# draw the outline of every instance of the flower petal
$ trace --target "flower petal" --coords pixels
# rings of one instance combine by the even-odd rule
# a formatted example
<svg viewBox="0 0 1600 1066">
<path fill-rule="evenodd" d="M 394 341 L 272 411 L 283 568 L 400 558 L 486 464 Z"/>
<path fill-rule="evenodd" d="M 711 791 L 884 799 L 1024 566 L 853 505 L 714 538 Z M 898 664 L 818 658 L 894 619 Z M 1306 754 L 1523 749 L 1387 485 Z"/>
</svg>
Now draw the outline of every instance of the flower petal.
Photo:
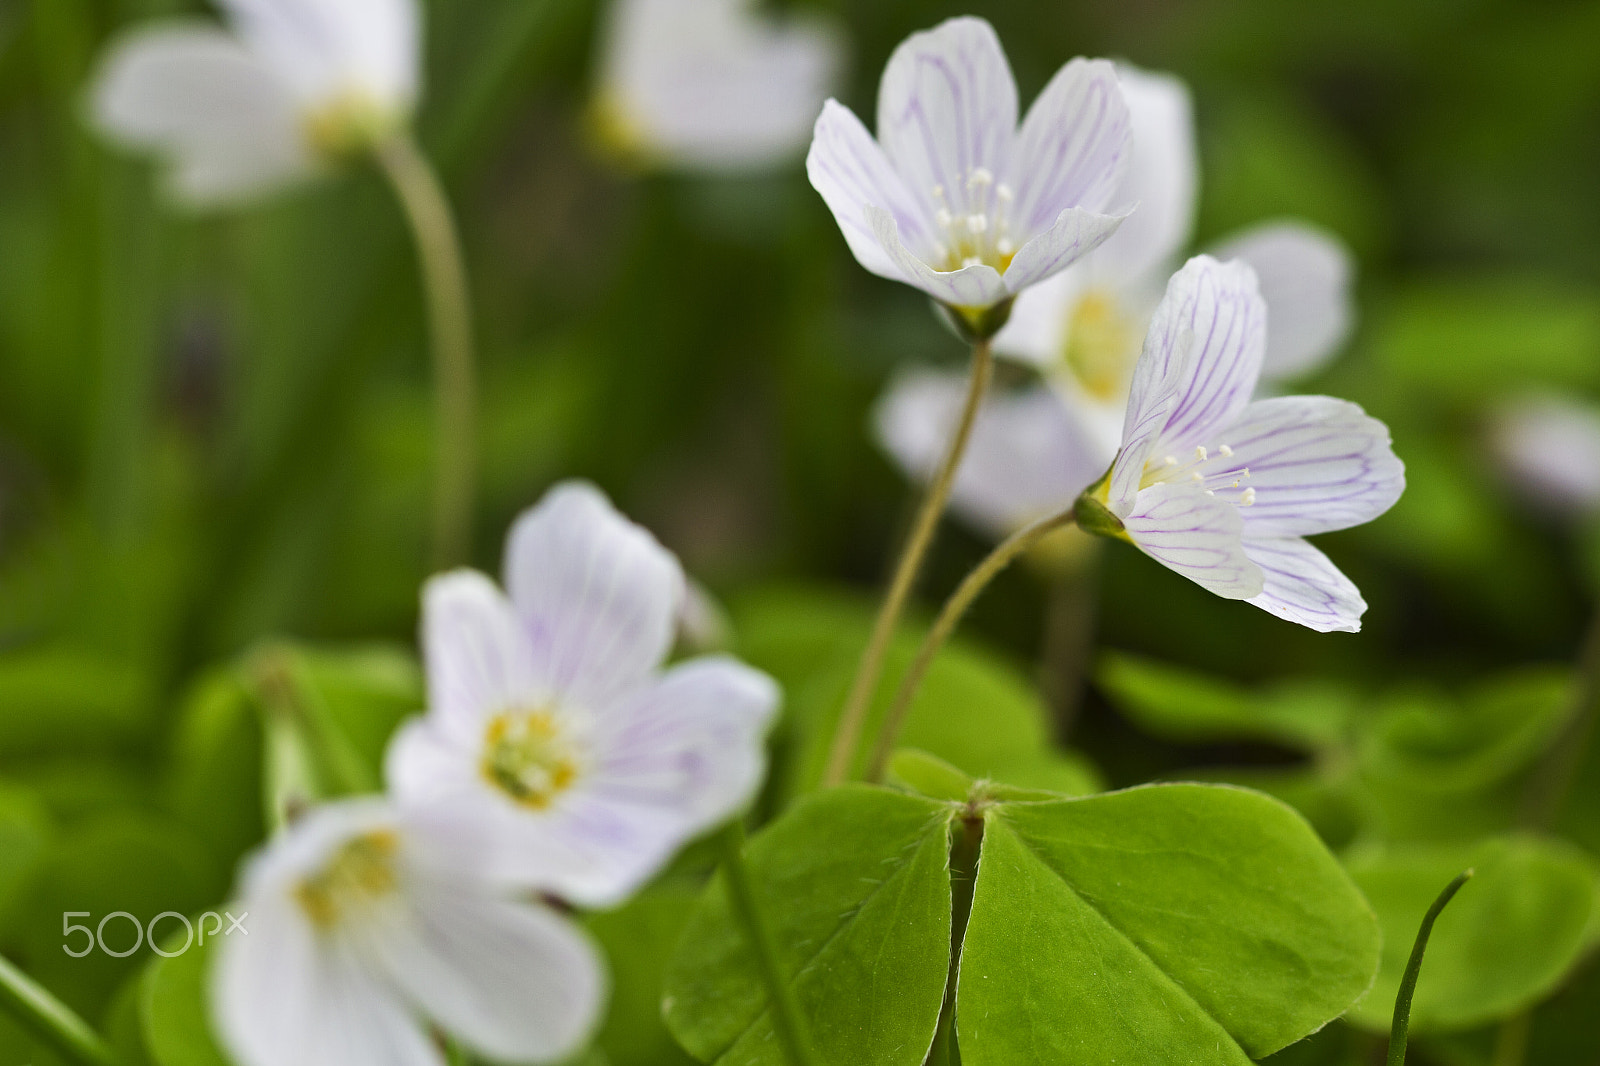
<svg viewBox="0 0 1600 1066">
<path fill-rule="evenodd" d="M 812 185 L 824 198 L 856 259 L 870 272 L 895 280 L 909 280 L 879 240 L 866 213 L 868 207 L 878 207 L 892 214 L 902 236 L 913 247 L 931 256 L 933 239 L 929 220 L 919 200 L 911 195 L 883 152 L 853 112 L 834 100 L 826 101 L 816 123 L 812 144 L 807 159 L 807 172 Z"/>
<path fill-rule="evenodd" d="M 1242 522 L 1237 507 L 1209 495 L 1192 485 L 1162 483 L 1140 491 L 1129 514 L 1122 518 L 1127 535 L 1141 550 L 1164 565 L 1221 597 L 1244 600 L 1262 593 L 1263 584 L 1262 570 L 1247 557 L 1241 545 Z"/>
<path fill-rule="evenodd" d="M 710 655 L 674 666 L 654 685 L 636 695 L 601 723 L 595 742 L 599 758 L 586 783 L 611 803 L 675 814 L 678 826 L 675 838 L 664 842 L 669 851 L 689 836 L 728 818 L 749 802 L 764 773 L 766 764 L 764 739 L 781 702 L 778 688 L 770 677 L 730 658 Z"/>
<path fill-rule="evenodd" d="M 865 207 L 865 214 L 878 241 L 897 268 L 900 277 L 944 304 L 959 308 L 987 308 L 1009 296 L 1007 285 L 997 270 L 986 264 L 976 264 L 953 271 L 937 271 L 917 257 L 902 242 L 896 221 L 890 213 L 873 205 Z"/>
<path fill-rule="evenodd" d="M 1018 108 L 1015 82 L 996 34 L 988 22 L 971 16 L 947 20 L 932 30 L 914 33 L 896 48 L 886 67 L 879 89 L 877 135 L 888 157 L 930 219 L 937 206 L 932 190 L 941 186 L 951 211 L 958 214 L 968 213 L 968 177 L 980 166 L 1002 181 L 1009 170 L 1011 146 L 1016 129 Z"/>
<path fill-rule="evenodd" d="M 1263 378 L 1284 379 L 1306 375 L 1322 366 L 1342 345 L 1353 323 L 1354 312 L 1351 289 L 1355 267 L 1350 252 L 1336 237 L 1303 223 L 1283 222 L 1260 225 L 1230 239 L 1212 253 L 1220 259 L 1242 259 L 1257 272 L 1260 291 L 1269 311 Z"/>
<path fill-rule="evenodd" d="M 222 0 L 245 44 L 282 76 L 305 106 L 321 106 L 352 96 L 364 96 L 377 104 L 400 111 L 408 110 L 416 98 L 420 57 L 418 14 L 416 0 Z"/>
<path fill-rule="evenodd" d="M 1063 210 L 1050 228 L 1028 240 L 1013 258 L 1004 275 L 1005 288 L 1012 293 L 1017 293 L 1069 267 L 1099 247 L 1114 234 L 1127 216 L 1127 211 L 1115 214 L 1101 214 L 1074 207 Z"/>
<path fill-rule="evenodd" d="M 1061 67 L 1031 107 L 1019 132 L 1011 172 L 1017 189 L 1012 228 L 1025 240 L 1057 224 L 1063 212 L 1074 207 L 1098 215 L 1109 206 L 1123 180 L 1130 158 L 1130 117 L 1113 65 L 1107 61 L 1077 58 Z"/>
<path fill-rule="evenodd" d="M 1108 467 L 1112 456 L 1095 443 L 1057 393 L 1042 385 L 1017 392 L 990 395 L 979 414 L 951 493 L 952 508 L 993 537 L 1003 537 L 1031 521 L 1063 510 Z M 925 481 L 941 459 L 950 430 L 958 416 L 966 390 L 964 376 L 916 371 L 897 379 L 878 406 L 875 419 L 879 440 L 909 474 Z"/>
<path fill-rule="evenodd" d="M 1340 631 L 1355 632 L 1360 631 L 1360 619 L 1367 606 L 1354 584 L 1317 549 L 1298 537 L 1282 538 L 1250 538 L 1243 543 L 1246 553 L 1261 569 L 1265 579 L 1262 591 L 1248 601 L 1269 612 L 1320 632 Z"/>
<path fill-rule="evenodd" d="M 1492 452 L 1513 487 L 1523 498 L 1553 511 L 1582 513 L 1600 507 L 1600 409 L 1560 395 L 1531 395 L 1514 399 L 1495 414 L 1490 436 Z"/>
<path fill-rule="evenodd" d="M 1081 263 L 1054 274 L 1018 293 L 1006 324 L 994 338 L 994 353 L 1047 372 L 1057 366 L 1063 358 L 1067 337 L 1069 319 L 1078 302 L 1091 285 L 1093 279 L 1089 264 Z"/>
<path fill-rule="evenodd" d="M 1353 403 L 1322 396 L 1291 396 L 1251 403 L 1222 434 L 1233 456 L 1212 458 L 1206 468 L 1249 469 L 1241 485 L 1254 490 L 1254 502 L 1241 510 L 1249 536 L 1302 536 L 1362 525 L 1388 510 L 1399 498 L 1405 486 L 1404 465 L 1393 452 L 1388 429 Z"/>
<path fill-rule="evenodd" d="M 599 490 L 585 482 L 566 482 L 551 489 L 540 503 L 519 517 L 508 538 L 504 575 L 513 606 L 529 637 L 534 667 L 554 692 L 594 711 L 605 707 L 617 697 L 641 686 L 666 656 L 672 644 L 685 579 L 676 559 L 647 531 L 618 513 Z"/>
<path fill-rule="evenodd" d="M 424 588 L 422 640 L 426 669 L 430 718 L 446 733 L 469 742 L 478 738 L 488 717 L 515 705 L 540 703 L 546 695 L 534 670 L 528 639 L 508 600 L 487 577 L 474 571 L 460 570 L 432 578 Z"/>
<path fill-rule="evenodd" d="M 1131 158 L 1125 178 L 1110 202 L 1139 205 L 1132 215 L 1094 255 L 1093 267 L 1097 283 L 1119 287 L 1159 280 L 1189 243 L 1196 211 L 1198 168 L 1191 100 L 1185 83 L 1171 75 L 1147 72 L 1120 62 L 1115 69 L 1131 117 Z"/>
<path fill-rule="evenodd" d="M 1124 443 L 1112 475 L 1111 502 L 1113 511 L 1127 504 L 1143 477 L 1145 464 L 1158 447 L 1184 453 L 1198 445 L 1216 447 L 1215 433 L 1249 402 L 1259 376 L 1265 337 L 1266 310 L 1250 267 L 1240 262 L 1221 263 L 1205 255 L 1194 257 L 1173 276 L 1152 320 L 1132 382 L 1124 429 Z"/>
<path fill-rule="evenodd" d="M 111 139 L 130 147 L 160 152 L 172 162 L 171 185 L 177 198 L 192 206 L 214 206 L 245 200 L 306 177 L 314 171 L 314 164 L 300 133 L 300 118 L 293 99 L 275 74 L 228 35 L 212 27 L 182 24 L 132 34 L 111 47 L 95 78 L 91 101 L 94 123 Z"/>
<path fill-rule="evenodd" d="M 412 917 L 373 945 L 390 980 L 407 995 L 417 1009 L 485 1057 L 504 1062 L 547 1062 L 562 1059 L 579 1049 L 596 1026 L 604 1003 L 606 979 L 601 961 L 587 938 L 569 921 L 543 906 L 503 900 L 449 871 L 412 871 L 407 888 Z"/>
<path fill-rule="evenodd" d="M 804 145 L 841 64 L 842 43 L 832 25 L 812 18 L 776 24 L 758 16 L 744 0 L 622 0 L 611 7 L 602 94 L 643 141 L 639 148 L 670 163 L 695 169 L 738 172 L 786 161 Z"/>
</svg>

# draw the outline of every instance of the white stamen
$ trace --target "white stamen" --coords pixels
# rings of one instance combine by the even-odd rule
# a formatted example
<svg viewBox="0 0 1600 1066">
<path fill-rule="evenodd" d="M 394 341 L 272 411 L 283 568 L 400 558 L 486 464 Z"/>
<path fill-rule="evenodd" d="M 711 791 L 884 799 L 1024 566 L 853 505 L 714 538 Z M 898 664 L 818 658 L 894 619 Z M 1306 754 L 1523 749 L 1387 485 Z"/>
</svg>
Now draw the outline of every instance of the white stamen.
<svg viewBox="0 0 1600 1066">
<path fill-rule="evenodd" d="M 1164 464 L 1170 467 L 1174 467 L 1178 465 L 1178 461 L 1176 457 L 1172 455 L 1167 455 L 1164 459 Z"/>
<path fill-rule="evenodd" d="M 1256 496 L 1256 489 L 1247 487 L 1241 495 L 1240 506 L 1251 506 L 1255 502 Z"/>
<path fill-rule="evenodd" d="M 979 256 L 967 256 L 962 261 L 962 268 L 979 265 L 982 265 L 983 261 Z"/>
<path fill-rule="evenodd" d="M 1014 253 L 1014 246 L 1012 241 L 1008 238 L 1002 237 L 996 244 L 997 251 L 1003 256 L 1008 256 Z"/>
<path fill-rule="evenodd" d="M 985 232 L 988 227 L 988 219 L 986 215 L 982 214 L 972 214 L 967 217 L 967 227 L 970 232 L 977 234 Z"/>
<path fill-rule="evenodd" d="M 1197 471 L 1191 474 L 1191 477 L 1194 482 L 1198 484 L 1203 484 L 1205 480 L 1204 476 Z"/>
<path fill-rule="evenodd" d="M 939 208 L 935 214 L 935 220 L 937 225 L 942 229 L 949 229 L 953 221 L 951 213 L 947 210 L 943 208 Z"/>
<path fill-rule="evenodd" d="M 1208 458 L 1208 451 L 1206 447 L 1202 446 L 1197 446 L 1195 449 L 1195 455 L 1198 462 L 1205 462 Z"/>
<path fill-rule="evenodd" d="M 1233 449 L 1229 446 L 1224 444 L 1218 446 L 1218 454 L 1226 459 L 1233 456 Z"/>
<path fill-rule="evenodd" d="M 996 186 L 996 196 L 999 201 L 1003 203 L 1011 203 L 1014 199 L 1014 193 L 1010 186 L 1002 182 Z"/>
<path fill-rule="evenodd" d="M 968 179 L 968 183 L 969 187 L 980 187 L 990 185 L 993 181 L 993 175 L 987 168 L 979 166 L 972 171 Z"/>
</svg>

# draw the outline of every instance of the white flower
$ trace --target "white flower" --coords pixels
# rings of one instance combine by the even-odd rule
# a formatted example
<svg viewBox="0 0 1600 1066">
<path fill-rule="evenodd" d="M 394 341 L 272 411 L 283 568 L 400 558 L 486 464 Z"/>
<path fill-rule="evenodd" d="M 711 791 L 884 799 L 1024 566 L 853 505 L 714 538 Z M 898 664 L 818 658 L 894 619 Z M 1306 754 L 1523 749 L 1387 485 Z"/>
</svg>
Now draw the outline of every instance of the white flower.
<svg viewBox="0 0 1600 1066">
<path fill-rule="evenodd" d="M 1170 568 L 1224 598 L 1242 599 L 1312 629 L 1357 631 L 1365 605 L 1354 585 L 1303 537 L 1368 522 L 1392 506 L 1404 488 L 1403 466 L 1392 450 L 1387 428 L 1351 403 L 1321 396 L 1292 396 L 1253 401 L 1266 341 L 1266 308 L 1250 266 L 1197 256 L 1175 274 L 1153 318 L 1131 385 L 1121 447 L 1109 473 L 1078 501 L 1078 520 L 1087 530 L 1122 537 Z"/>
<path fill-rule="evenodd" d="M 1590 513 L 1600 510 L 1600 409 L 1570 398 L 1551 394 L 1521 396 L 1506 403 L 1492 417 L 1489 446 L 1512 487 L 1528 500 L 1558 513 Z"/>
<path fill-rule="evenodd" d="M 829 206 L 858 262 L 874 273 L 917 286 L 979 327 L 978 315 L 1069 266 L 1111 236 L 1128 212 L 1105 213 L 1119 186 L 1128 158 L 1129 118 L 1112 66 L 1106 61 L 1077 59 L 1062 67 L 1033 104 L 1019 130 L 1016 85 L 995 33 L 986 21 L 970 17 L 950 20 L 930 31 L 913 34 L 892 54 L 880 84 L 876 142 L 853 112 L 831 99 L 818 119 L 807 164 L 810 180 Z"/>
<path fill-rule="evenodd" d="M 1191 239 L 1198 181 L 1193 118 L 1188 90 L 1179 79 L 1121 64 L 1117 72 L 1131 117 L 1132 161 L 1116 200 L 1140 205 L 1115 234 L 1080 262 L 1018 296 L 1008 323 L 995 337 L 996 352 L 1038 368 L 1057 400 L 1038 384 L 1010 397 L 993 394 L 978 417 L 969 453 L 952 492 L 952 508 L 991 534 L 1004 536 L 1034 518 L 1062 510 L 1110 464 L 1119 446 L 1131 377 L 1144 335 L 1177 258 Z M 1242 259 L 1255 269 L 1269 310 L 1263 377 L 1268 382 L 1302 375 L 1320 367 L 1342 342 L 1351 324 L 1351 256 L 1336 239 L 1300 222 L 1269 222 L 1228 238 L 1214 253 L 1218 259 Z M 935 463 L 964 391 L 964 377 L 921 373 L 905 376 L 893 385 L 878 409 L 878 438 L 901 466 L 922 476 Z M 1046 439 L 1057 442 L 1046 460 L 1037 450 Z M 1043 461 L 1052 469 L 1047 477 L 1035 465 Z"/>
<path fill-rule="evenodd" d="M 615 0 L 610 11 L 595 105 L 602 135 L 617 149 L 644 161 L 693 170 L 738 172 L 771 167 L 797 155 L 809 139 L 812 125 L 842 66 L 842 41 L 832 25 L 815 18 L 774 24 L 751 9 L 753 0 Z"/>
<path fill-rule="evenodd" d="M 606 991 L 602 964 L 588 940 L 572 923 L 544 905 L 508 900 L 475 875 L 470 855 L 407 822 L 382 800 L 363 798 L 314 808 L 249 861 L 241 881 L 242 930 L 222 939 L 212 978 L 212 1015 L 231 1056 L 243 1066 L 444 1066 L 446 1059 L 428 1026 L 453 1034 L 478 1053 L 501 1062 L 547 1062 L 579 1049 L 597 1021 Z"/>
<path fill-rule="evenodd" d="M 418 15 L 414 0 L 221 0 L 233 32 L 203 22 L 180 21 L 133 31 L 110 49 L 95 78 L 91 101 L 93 122 L 110 138 L 129 147 L 156 152 L 169 162 L 171 186 L 177 198 L 196 207 L 238 202 L 307 178 L 329 161 L 366 147 L 408 119 L 418 92 Z"/>
<path fill-rule="evenodd" d="M 505 569 L 509 600 L 482 574 L 460 570 L 431 580 L 425 592 L 423 634 L 430 704 L 427 716 L 404 727 L 390 748 L 386 770 L 391 789 L 401 806 L 485 843 L 492 876 L 502 883 L 545 891 L 580 904 L 606 907 L 627 897 L 689 837 L 727 818 L 748 801 L 765 770 L 763 739 L 779 698 L 771 679 L 726 657 L 702 657 L 660 670 L 675 633 L 685 582 L 676 559 L 586 483 L 559 485 L 517 521 L 508 538 Z"/>
</svg>

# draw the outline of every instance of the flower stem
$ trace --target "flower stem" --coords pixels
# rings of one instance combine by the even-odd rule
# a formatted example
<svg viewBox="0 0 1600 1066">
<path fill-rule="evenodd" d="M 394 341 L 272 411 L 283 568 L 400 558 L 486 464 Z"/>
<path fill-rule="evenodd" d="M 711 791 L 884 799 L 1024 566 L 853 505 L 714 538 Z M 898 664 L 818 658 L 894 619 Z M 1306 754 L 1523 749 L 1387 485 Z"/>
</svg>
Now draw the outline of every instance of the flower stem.
<svg viewBox="0 0 1600 1066">
<path fill-rule="evenodd" d="M 743 854 L 744 834 L 742 822 L 736 817 L 719 836 L 723 847 L 722 868 L 732 909 L 754 953 L 770 996 L 773 1028 L 790 1066 L 816 1066 L 817 1061 L 813 1053 L 805 1020 L 793 991 L 779 963 L 775 941 L 761 911 Z"/>
<path fill-rule="evenodd" d="M 1570 707 L 1565 723 L 1530 776 L 1520 811 L 1520 821 L 1525 828 L 1537 830 L 1549 828 L 1558 818 L 1582 767 L 1600 718 L 1600 609 L 1597 609 L 1584 636 L 1577 660 Z"/>
<path fill-rule="evenodd" d="M 1047 594 L 1045 626 L 1041 649 L 1040 672 L 1042 684 L 1054 712 L 1056 741 L 1065 744 L 1070 739 L 1082 701 L 1084 679 L 1088 671 L 1097 622 L 1100 543 L 1090 545 L 1085 557 L 1052 576 Z"/>
<path fill-rule="evenodd" d="M 1459 890 L 1475 874 L 1471 868 L 1460 874 L 1447 885 L 1427 911 L 1422 921 L 1400 984 L 1395 1003 L 1387 1057 L 1387 1066 L 1403 1066 L 1405 1061 L 1412 999 L 1428 941 L 1434 924 L 1439 915 Z"/>
<path fill-rule="evenodd" d="M 924 639 L 910 668 L 902 680 L 880 729 L 865 779 L 870 782 L 881 782 L 900 731 L 922 681 L 938 652 L 954 631 L 967 609 L 988 584 L 1016 558 L 1050 534 L 1074 521 L 1074 511 L 1070 510 L 1039 520 L 1008 537 L 968 574 L 947 601 Z"/>
<path fill-rule="evenodd" d="M 110 1049 L 98 1034 L 76 1014 L 4 957 L 0 955 L 0 1007 L 30 1033 L 47 1043 L 68 1061 L 83 1066 L 112 1066 L 116 1061 Z"/>
<path fill-rule="evenodd" d="M 823 783 L 837 785 L 847 778 L 864 723 L 879 681 L 893 635 L 945 507 L 992 374 L 992 343 L 984 338 L 973 343 L 968 385 L 963 409 L 939 467 L 926 492 L 912 526 L 845 701 L 833 737 Z"/>
<path fill-rule="evenodd" d="M 475 436 L 476 388 L 472 324 L 466 272 L 457 229 L 441 182 L 409 131 L 402 131 L 378 143 L 374 157 L 395 191 L 414 236 L 429 313 L 437 409 L 432 561 L 440 569 L 465 562 L 470 547 L 476 460 Z"/>
</svg>

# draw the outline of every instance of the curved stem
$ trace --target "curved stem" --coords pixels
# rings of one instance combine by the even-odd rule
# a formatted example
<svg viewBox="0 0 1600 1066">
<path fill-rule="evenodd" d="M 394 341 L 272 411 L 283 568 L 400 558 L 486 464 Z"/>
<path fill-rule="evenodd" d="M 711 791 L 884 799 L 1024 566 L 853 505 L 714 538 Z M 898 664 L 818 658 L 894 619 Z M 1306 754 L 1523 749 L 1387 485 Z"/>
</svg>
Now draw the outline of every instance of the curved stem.
<svg viewBox="0 0 1600 1066">
<path fill-rule="evenodd" d="M 779 962 L 774 938 L 762 915 L 743 855 L 744 832 L 742 824 L 736 817 L 720 835 L 723 848 L 722 867 L 730 901 L 735 917 L 743 927 L 769 992 L 774 1030 L 789 1066 L 816 1066 L 803 1013 Z"/>
<path fill-rule="evenodd" d="M 894 632 L 946 504 L 992 374 L 992 346 L 989 340 L 977 340 L 973 346 L 968 385 L 963 409 L 939 467 L 921 503 L 846 698 L 833 738 L 823 784 L 837 785 L 846 779 Z"/>
<path fill-rule="evenodd" d="M 1070 509 L 1065 512 L 1039 520 L 1017 532 L 997 546 L 962 582 L 946 602 L 934 624 L 925 637 L 909 670 L 903 679 L 880 729 L 866 775 L 867 782 L 878 782 L 882 780 L 899 733 L 922 681 L 938 652 L 952 634 L 970 605 L 990 582 L 1016 558 L 1050 534 L 1074 521 L 1074 511 Z"/>
<path fill-rule="evenodd" d="M 1547 829 L 1556 821 L 1581 770 L 1600 717 L 1600 610 L 1596 610 L 1585 634 L 1576 665 L 1571 705 L 1564 725 L 1546 750 L 1546 754 L 1530 776 L 1520 812 L 1520 820 L 1525 829 Z"/>
<path fill-rule="evenodd" d="M 1469 868 L 1451 881 L 1435 900 L 1423 918 L 1396 997 L 1387 1056 L 1387 1066 L 1403 1066 L 1405 1061 L 1412 999 L 1428 941 L 1434 924 L 1439 915 L 1459 890 L 1475 873 Z"/>
<path fill-rule="evenodd" d="M 475 424 L 476 388 L 472 326 L 465 266 L 459 239 L 449 203 L 439 179 L 409 132 L 403 131 L 382 141 L 375 150 L 376 160 L 397 195 L 414 235 L 428 307 L 435 381 L 437 413 L 433 535 L 433 560 L 437 569 L 465 562 L 470 544 L 475 474 Z"/>
<path fill-rule="evenodd" d="M 69 1062 L 85 1066 L 112 1066 L 116 1060 L 105 1041 L 75 1013 L 5 958 L 0 955 L 0 1007 L 33 1035 L 47 1043 Z"/>
</svg>

